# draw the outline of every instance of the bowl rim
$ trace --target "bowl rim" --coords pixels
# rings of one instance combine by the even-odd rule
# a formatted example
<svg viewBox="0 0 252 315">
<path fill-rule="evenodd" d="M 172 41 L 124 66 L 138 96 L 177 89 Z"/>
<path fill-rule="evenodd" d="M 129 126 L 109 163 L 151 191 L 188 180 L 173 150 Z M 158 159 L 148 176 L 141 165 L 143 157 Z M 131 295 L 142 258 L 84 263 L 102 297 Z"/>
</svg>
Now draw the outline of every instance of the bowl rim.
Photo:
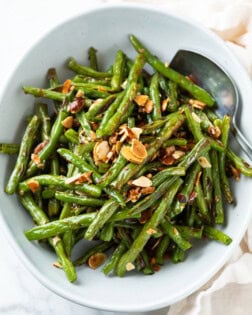
<svg viewBox="0 0 252 315">
<path fill-rule="evenodd" d="M 194 281 L 194 285 L 188 287 L 184 292 L 184 294 L 176 297 L 171 304 L 167 304 L 168 299 L 159 300 L 155 302 L 150 301 L 137 307 L 132 307 L 129 303 L 126 308 L 122 306 L 114 308 L 111 305 L 98 303 L 91 303 L 87 300 L 82 300 L 68 292 L 56 285 L 44 275 L 37 270 L 18 245 L 13 236 L 3 216 L 2 211 L 0 211 L 0 222 L 2 231 L 10 245 L 25 267 L 43 286 L 60 296 L 70 301 L 83 306 L 106 311 L 127 312 L 131 312 L 152 311 L 167 307 L 187 297 L 191 294 L 198 290 L 218 272 L 232 255 L 234 250 L 240 242 L 248 226 L 252 213 L 248 212 L 243 228 L 230 245 L 224 256 L 209 270 L 198 281 Z M 96 12 L 101 11 L 116 10 L 124 8 L 133 9 L 144 10 L 164 15 L 168 17 L 172 17 L 181 22 L 189 24 L 193 27 L 200 28 L 207 36 L 212 37 L 214 41 L 220 42 L 229 56 L 240 68 L 247 80 L 251 80 L 248 74 L 232 51 L 218 35 L 200 23 L 183 16 L 182 17 L 169 10 L 166 6 L 142 3 L 122 2 L 124 3 L 103 3 L 97 6 L 97 2 L 88 8 L 84 8 L 81 12 L 72 15 L 55 25 L 31 43 L 31 44 L 25 51 L 21 58 L 18 59 L 13 69 L 0 92 L 0 102 L 1 104 L 7 87 L 10 83 L 14 75 L 17 68 L 21 65 L 23 61 L 30 52 L 52 32 L 53 32 L 64 25 L 81 17 Z"/>
</svg>

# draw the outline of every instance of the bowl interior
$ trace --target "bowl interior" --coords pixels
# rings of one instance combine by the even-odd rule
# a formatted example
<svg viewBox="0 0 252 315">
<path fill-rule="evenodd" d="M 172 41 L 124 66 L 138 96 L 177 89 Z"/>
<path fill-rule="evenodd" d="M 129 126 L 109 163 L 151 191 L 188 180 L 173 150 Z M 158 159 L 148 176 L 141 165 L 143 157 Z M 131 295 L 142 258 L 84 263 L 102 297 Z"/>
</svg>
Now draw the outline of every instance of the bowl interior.
<svg viewBox="0 0 252 315">
<path fill-rule="evenodd" d="M 55 66 L 62 81 L 70 74 L 65 65 L 67 58 L 73 56 L 82 63 L 87 62 L 87 49 L 91 46 L 97 47 L 99 62 L 105 67 L 112 63 L 117 49 L 123 49 L 131 58 L 136 55 L 128 40 L 128 35 L 132 33 L 139 37 L 150 49 L 164 61 L 169 61 L 178 49 L 187 49 L 199 51 L 217 61 L 226 69 L 236 81 L 241 94 L 242 106 L 241 124 L 249 139 L 252 140 L 252 134 L 249 130 L 250 109 L 248 104 L 252 104 L 252 96 L 249 79 L 243 69 L 223 43 L 213 34 L 187 21 L 149 7 L 123 5 L 105 7 L 85 13 L 68 21 L 54 29 L 37 43 L 24 57 L 12 76 L 2 97 L 0 105 L 1 116 L 0 135 L 0 142 L 18 142 L 24 129 L 26 117 L 32 113 L 34 101 L 33 97 L 23 95 L 21 85 L 46 86 L 46 73 L 48 68 Z M 228 247 L 212 242 L 201 242 L 191 250 L 185 262 L 177 265 L 167 264 L 153 276 L 145 276 L 132 273 L 123 278 L 119 278 L 112 276 L 104 276 L 100 270 L 93 271 L 85 266 L 78 268 L 78 281 L 74 284 L 68 283 L 63 273 L 51 266 L 56 257 L 52 252 L 41 247 L 37 242 L 28 242 L 24 236 L 23 231 L 30 228 L 33 224 L 26 212 L 19 204 L 15 196 L 7 196 L 3 191 L 15 159 L 0 155 L 0 179 L 1 227 L 7 232 L 7 236 L 17 252 L 28 268 L 42 283 L 60 295 L 85 306 L 114 311 L 144 311 L 156 309 L 170 305 L 188 295 L 205 283 L 225 262 L 239 242 L 246 228 L 250 215 L 251 200 L 249 200 L 247 192 L 252 190 L 252 181 L 243 177 L 234 189 L 237 205 L 227 208 L 227 224 L 224 229 L 233 239 L 233 243 Z"/>
</svg>

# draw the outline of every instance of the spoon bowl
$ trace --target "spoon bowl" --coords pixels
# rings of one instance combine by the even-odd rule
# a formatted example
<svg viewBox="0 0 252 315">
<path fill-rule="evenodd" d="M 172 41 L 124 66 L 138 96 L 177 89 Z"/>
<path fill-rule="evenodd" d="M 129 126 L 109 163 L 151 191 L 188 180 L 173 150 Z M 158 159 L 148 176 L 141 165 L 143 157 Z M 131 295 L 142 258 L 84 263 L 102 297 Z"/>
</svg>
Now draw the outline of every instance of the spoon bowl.
<svg viewBox="0 0 252 315">
<path fill-rule="evenodd" d="M 225 70 L 210 59 L 196 52 L 185 50 L 179 50 L 171 61 L 170 67 L 179 72 L 187 76 L 191 76 L 194 82 L 209 92 L 214 98 L 218 106 L 216 112 L 218 116 L 223 117 L 226 113 L 232 117 L 232 130 L 243 151 L 246 153 L 250 160 L 252 160 L 252 146 L 239 129 L 237 125 L 237 116 L 239 113 L 241 103 L 239 97 L 239 92 L 233 80 Z"/>
</svg>

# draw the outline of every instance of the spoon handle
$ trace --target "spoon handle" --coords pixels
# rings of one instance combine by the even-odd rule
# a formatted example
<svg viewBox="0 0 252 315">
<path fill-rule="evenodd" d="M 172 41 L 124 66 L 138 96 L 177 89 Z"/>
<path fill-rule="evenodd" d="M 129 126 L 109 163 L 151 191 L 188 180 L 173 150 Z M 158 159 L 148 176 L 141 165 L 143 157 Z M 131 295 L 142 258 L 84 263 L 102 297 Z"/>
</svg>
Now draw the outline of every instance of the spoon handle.
<svg viewBox="0 0 252 315">
<path fill-rule="evenodd" d="M 246 138 L 234 122 L 233 123 L 233 131 L 235 138 L 241 147 L 244 153 L 246 153 L 247 157 L 252 161 L 252 147 L 248 140 Z"/>
</svg>

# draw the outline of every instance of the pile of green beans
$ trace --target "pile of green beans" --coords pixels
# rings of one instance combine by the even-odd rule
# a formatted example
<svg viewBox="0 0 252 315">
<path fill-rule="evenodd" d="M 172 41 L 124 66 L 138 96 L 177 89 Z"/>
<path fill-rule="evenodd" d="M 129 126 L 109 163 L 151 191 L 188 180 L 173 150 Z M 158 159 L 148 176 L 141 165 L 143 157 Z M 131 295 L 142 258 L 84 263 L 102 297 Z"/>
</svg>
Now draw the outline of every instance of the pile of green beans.
<svg viewBox="0 0 252 315">
<path fill-rule="evenodd" d="M 47 88 L 23 86 L 24 92 L 37 98 L 34 115 L 28 119 L 28 123 L 20 144 L 0 144 L 0 153 L 17 154 L 16 162 L 5 188 L 7 194 L 17 194 L 22 205 L 28 211 L 36 226 L 24 232 L 29 241 L 42 240 L 54 248 L 58 261 L 57 266 L 63 269 L 70 282 L 76 281 L 76 266 L 87 264 L 93 269 L 104 263 L 102 270 L 105 275 L 112 273 L 121 277 L 133 269 L 146 274 L 152 274 L 165 264 L 182 262 L 195 241 L 207 238 L 228 245 L 232 239 L 215 226 L 227 224 L 225 203 L 233 204 L 235 197 L 230 186 L 230 180 L 243 174 L 252 177 L 252 168 L 239 157 L 229 145 L 230 117 L 225 115 L 221 120 L 213 113 L 217 105 L 211 95 L 184 76 L 170 68 L 150 52 L 134 35 L 129 38 L 137 53 L 135 60 L 130 59 L 121 49 L 116 52 L 113 66 L 101 70 L 96 48 L 88 48 L 89 65 L 81 65 L 72 57 L 67 64 L 74 75 L 61 83 L 54 68 L 48 70 L 48 84 Z M 75 245 L 82 240 L 97 241 L 94 246 L 74 257 L 72 253 Z M 145 69 L 147 64 L 152 67 L 152 72 Z"/>
</svg>

